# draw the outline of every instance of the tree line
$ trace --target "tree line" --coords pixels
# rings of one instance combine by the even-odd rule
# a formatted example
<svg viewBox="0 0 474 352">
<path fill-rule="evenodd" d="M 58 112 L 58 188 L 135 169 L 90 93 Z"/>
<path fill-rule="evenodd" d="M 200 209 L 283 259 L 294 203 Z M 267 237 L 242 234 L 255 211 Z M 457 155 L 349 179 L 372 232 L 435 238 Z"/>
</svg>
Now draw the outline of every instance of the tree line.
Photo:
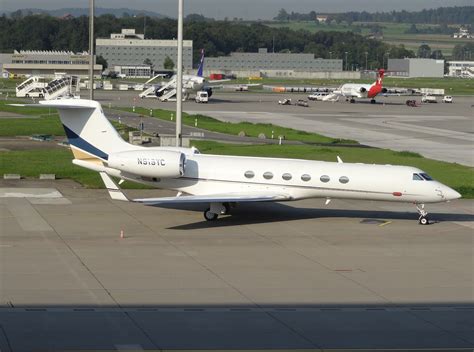
<svg viewBox="0 0 474 352">
<path fill-rule="evenodd" d="M 205 50 L 207 56 L 227 55 L 233 52 L 254 52 L 263 47 L 276 52 L 313 53 L 318 58 L 348 59 L 344 64 L 350 68 L 375 68 L 382 67 L 388 57 L 393 58 L 414 57 L 415 53 L 400 46 L 394 46 L 350 32 L 320 32 L 296 31 L 285 28 L 274 28 L 258 23 L 249 24 L 225 21 L 204 21 L 200 18 L 185 20 L 184 37 L 193 41 L 194 53 L 194 62 L 197 64 L 201 47 Z M 15 50 L 68 50 L 76 52 L 86 51 L 88 47 L 88 18 L 84 16 L 67 19 L 62 19 L 46 15 L 33 15 L 10 17 L 3 15 L 0 19 L 0 32 L 7 35 L 0 36 L 0 52 L 11 52 Z M 117 18 L 112 15 L 97 16 L 95 23 L 96 38 L 109 38 L 111 33 L 119 33 L 122 28 L 135 28 L 138 34 L 144 32 L 145 17 L 127 17 Z M 167 18 L 162 19 L 146 17 L 146 39 L 172 39 L 177 37 L 176 29 L 177 25 L 176 20 Z"/>
<path fill-rule="evenodd" d="M 402 23 L 446 24 L 461 24 L 470 25 L 474 24 L 474 6 L 461 6 L 459 7 L 442 7 L 434 9 L 424 9 L 420 11 L 415 11 L 411 12 L 404 10 L 400 11 L 380 12 L 370 13 L 366 11 L 358 12 L 349 12 L 333 14 L 329 14 L 328 21 L 345 22 L 350 24 L 354 22 L 379 22 Z M 281 9 L 274 20 L 281 21 L 315 21 L 317 12 L 313 11 L 307 14 L 296 13 L 294 12 L 289 13 L 285 9 Z"/>
</svg>

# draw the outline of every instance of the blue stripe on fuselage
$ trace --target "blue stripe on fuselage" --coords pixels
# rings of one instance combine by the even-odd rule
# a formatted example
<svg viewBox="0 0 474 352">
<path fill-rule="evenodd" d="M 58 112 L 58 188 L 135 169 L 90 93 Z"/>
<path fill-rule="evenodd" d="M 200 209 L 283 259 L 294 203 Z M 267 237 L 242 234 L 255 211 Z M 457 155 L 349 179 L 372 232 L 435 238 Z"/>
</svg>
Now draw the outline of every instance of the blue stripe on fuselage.
<svg viewBox="0 0 474 352">
<path fill-rule="evenodd" d="M 89 143 L 83 139 L 78 135 L 70 129 L 64 125 L 63 126 L 70 144 L 87 152 L 95 156 L 105 160 L 108 160 L 108 154 L 100 150 Z"/>
</svg>

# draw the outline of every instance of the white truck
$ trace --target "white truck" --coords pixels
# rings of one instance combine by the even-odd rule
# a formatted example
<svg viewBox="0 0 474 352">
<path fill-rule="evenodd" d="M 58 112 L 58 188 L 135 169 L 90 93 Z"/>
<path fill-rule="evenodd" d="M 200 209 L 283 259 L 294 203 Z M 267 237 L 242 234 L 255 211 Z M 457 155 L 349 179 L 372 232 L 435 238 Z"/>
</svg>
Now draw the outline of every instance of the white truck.
<svg viewBox="0 0 474 352">
<path fill-rule="evenodd" d="M 453 103 L 453 97 L 451 96 L 444 96 L 442 100 L 443 103 Z"/>
<path fill-rule="evenodd" d="M 209 99 L 208 92 L 206 91 L 199 91 L 196 93 L 195 102 L 198 103 L 208 103 Z"/>
<path fill-rule="evenodd" d="M 437 98 L 435 96 L 431 95 L 424 95 L 422 98 L 422 103 L 437 103 Z"/>
</svg>

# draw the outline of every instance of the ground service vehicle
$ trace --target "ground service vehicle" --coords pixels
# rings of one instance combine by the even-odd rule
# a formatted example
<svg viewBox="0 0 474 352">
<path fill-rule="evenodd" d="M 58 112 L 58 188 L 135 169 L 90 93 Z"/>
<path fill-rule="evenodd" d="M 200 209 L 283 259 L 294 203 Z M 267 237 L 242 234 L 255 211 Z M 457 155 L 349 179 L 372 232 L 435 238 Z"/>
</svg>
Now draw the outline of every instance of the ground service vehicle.
<svg viewBox="0 0 474 352">
<path fill-rule="evenodd" d="M 445 103 L 453 103 L 453 97 L 451 96 L 444 96 L 442 100 Z"/>
<path fill-rule="evenodd" d="M 308 100 L 317 101 L 322 101 L 324 97 L 328 96 L 329 93 L 323 92 L 317 92 L 319 93 L 315 93 L 308 95 Z"/>
<path fill-rule="evenodd" d="M 290 98 L 284 98 L 286 99 L 279 100 L 278 103 L 280 105 L 291 105 L 292 103 Z"/>
<path fill-rule="evenodd" d="M 437 103 L 437 100 L 435 96 L 430 95 L 426 95 L 422 97 L 422 103 Z"/>
<path fill-rule="evenodd" d="M 304 107 L 308 107 L 309 106 L 307 101 L 305 100 L 300 99 L 298 100 L 297 101 L 295 105 Z"/>
<path fill-rule="evenodd" d="M 207 91 L 199 91 L 196 93 L 195 102 L 198 103 L 208 103 L 209 99 L 209 96 Z"/>
</svg>

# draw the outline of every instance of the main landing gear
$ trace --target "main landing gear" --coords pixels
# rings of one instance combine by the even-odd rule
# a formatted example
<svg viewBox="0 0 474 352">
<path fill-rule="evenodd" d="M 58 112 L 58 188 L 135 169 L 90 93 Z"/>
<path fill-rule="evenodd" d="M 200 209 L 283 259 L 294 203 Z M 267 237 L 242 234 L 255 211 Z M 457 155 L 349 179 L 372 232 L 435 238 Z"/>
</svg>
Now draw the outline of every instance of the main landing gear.
<svg viewBox="0 0 474 352">
<path fill-rule="evenodd" d="M 229 214 L 231 208 L 231 204 L 229 203 L 211 203 L 210 208 L 206 209 L 204 212 L 204 218 L 208 221 L 213 221 L 217 220 L 218 216 L 221 215 L 225 215 Z"/>
<path fill-rule="evenodd" d="M 415 204 L 416 207 L 419 214 L 419 224 L 422 225 L 428 225 L 429 223 L 428 213 L 424 208 L 424 204 Z"/>
<path fill-rule="evenodd" d="M 375 99 L 371 99 L 370 103 L 372 104 L 376 104 L 376 100 Z"/>
</svg>

